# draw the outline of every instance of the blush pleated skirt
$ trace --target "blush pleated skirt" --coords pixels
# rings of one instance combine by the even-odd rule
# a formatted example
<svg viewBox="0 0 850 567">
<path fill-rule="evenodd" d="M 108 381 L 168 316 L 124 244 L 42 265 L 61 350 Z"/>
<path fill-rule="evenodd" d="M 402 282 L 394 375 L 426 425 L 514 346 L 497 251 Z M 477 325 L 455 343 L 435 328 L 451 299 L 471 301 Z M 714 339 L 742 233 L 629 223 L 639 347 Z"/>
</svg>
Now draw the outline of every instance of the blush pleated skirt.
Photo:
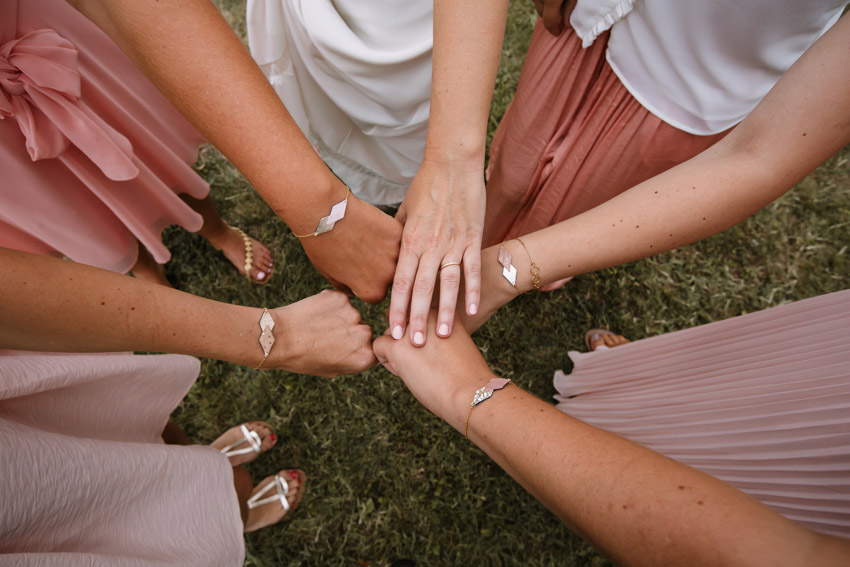
<svg viewBox="0 0 850 567">
<path fill-rule="evenodd" d="M 817 531 L 850 538 L 850 289 L 714 323 L 588 353 L 570 352 L 575 367 L 571 374 L 555 373 L 558 409 L 597 427 L 616 433 L 731 484 L 788 517 Z"/>
</svg>

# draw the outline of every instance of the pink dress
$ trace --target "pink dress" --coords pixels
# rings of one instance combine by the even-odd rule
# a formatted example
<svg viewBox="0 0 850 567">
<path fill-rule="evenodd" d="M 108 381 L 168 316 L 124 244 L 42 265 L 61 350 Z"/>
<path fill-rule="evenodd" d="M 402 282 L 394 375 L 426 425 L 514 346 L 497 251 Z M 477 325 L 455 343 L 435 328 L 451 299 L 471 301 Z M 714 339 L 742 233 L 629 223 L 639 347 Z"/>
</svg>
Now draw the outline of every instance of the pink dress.
<svg viewBox="0 0 850 567">
<path fill-rule="evenodd" d="M 788 517 L 817 531 L 850 538 L 850 289 L 709 324 L 588 353 L 569 353 L 575 365 L 571 374 L 555 373 L 557 408 L 585 422 L 627 438 L 731 484 Z"/>
<path fill-rule="evenodd" d="M 79 262 L 121 272 L 129 271 L 136 261 L 139 241 L 148 248 L 157 262 L 164 263 L 171 257 L 159 235 L 164 227 L 174 223 L 194 232 L 202 226 L 202 218 L 179 198 L 178 192 L 204 199 L 210 187 L 188 166 L 196 160 L 198 145 L 204 141 L 102 31 L 62 0 L 0 0 L 0 172 L 0 246 L 37 253 L 65 256 Z"/>
<path fill-rule="evenodd" d="M 169 416 L 195 381 L 200 367 L 197 359 L 179 355 L 138 356 L 130 354 L 55 354 L 0 351 L 0 555 L 2 565 L 75 566 L 242 566 L 244 555 L 242 524 L 229 460 L 211 447 L 165 445 L 160 436 Z"/>
</svg>

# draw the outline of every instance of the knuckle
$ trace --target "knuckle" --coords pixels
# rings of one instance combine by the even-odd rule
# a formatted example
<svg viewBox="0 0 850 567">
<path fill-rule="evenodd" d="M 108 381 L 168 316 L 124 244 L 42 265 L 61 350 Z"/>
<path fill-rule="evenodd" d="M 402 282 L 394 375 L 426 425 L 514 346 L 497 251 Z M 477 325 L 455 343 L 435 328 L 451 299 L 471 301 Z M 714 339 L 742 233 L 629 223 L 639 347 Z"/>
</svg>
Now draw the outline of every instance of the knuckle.
<svg viewBox="0 0 850 567">
<path fill-rule="evenodd" d="M 392 287 L 393 291 L 397 294 L 406 294 L 410 292 L 412 286 L 411 279 L 403 276 L 397 276 L 393 283 Z"/>
<path fill-rule="evenodd" d="M 414 289 L 414 293 L 421 294 L 428 294 L 432 293 L 434 286 L 434 281 L 428 279 L 420 278 L 415 282 Z"/>
<path fill-rule="evenodd" d="M 480 263 L 471 263 L 466 266 L 467 274 L 471 277 L 480 277 L 481 271 L 481 267 Z"/>
<path fill-rule="evenodd" d="M 459 270 L 453 270 L 449 273 L 443 273 L 441 280 L 441 285 L 443 289 L 448 288 L 458 288 L 460 283 L 460 275 Z"/>
</svg>

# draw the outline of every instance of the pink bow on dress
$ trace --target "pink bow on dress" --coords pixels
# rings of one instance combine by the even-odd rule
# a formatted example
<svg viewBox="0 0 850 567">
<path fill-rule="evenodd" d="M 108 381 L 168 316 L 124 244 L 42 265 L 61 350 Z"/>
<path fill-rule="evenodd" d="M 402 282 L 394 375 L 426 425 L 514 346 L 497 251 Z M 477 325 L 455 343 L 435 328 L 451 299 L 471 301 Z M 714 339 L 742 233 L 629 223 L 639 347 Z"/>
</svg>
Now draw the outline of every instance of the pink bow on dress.
<svg viewBox="0 0 850 567">
<path fill-rule="evenodd" d="M 120 181 L 135 178 L 139 171 L 133 162 L 133 150 L 130 141 L 103 121 L 80 100 L 81 84 L 77 66 L 78 52 L 71 43 L 50 29 L 40 29 L 0 45 L 0 119 L 14 116 L 26 140 L 26 148 L 33 161 L 57 157 L 73 145 L 89 158 L 110 179 Z"/>
</svg>

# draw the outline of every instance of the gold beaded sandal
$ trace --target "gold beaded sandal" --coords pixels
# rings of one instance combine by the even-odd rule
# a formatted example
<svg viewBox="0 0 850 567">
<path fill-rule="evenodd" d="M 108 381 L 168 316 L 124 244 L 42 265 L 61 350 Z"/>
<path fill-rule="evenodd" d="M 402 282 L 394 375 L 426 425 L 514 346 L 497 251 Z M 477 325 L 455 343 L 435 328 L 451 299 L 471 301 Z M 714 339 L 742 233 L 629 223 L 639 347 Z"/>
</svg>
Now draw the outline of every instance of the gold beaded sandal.
<svg viewBox="0 0 850 567">
<path fill-rule="evenodd" d="M 259 280 L 255 279 L 250 275 L 253 268 L 253 246 L 250 238 L 241 228 L 235 227 L 231 227 L 239 233 L 244 243 L 245 257 L 245 262 L 243 268 L 243 275 L 252 282 L 261 285 L 265 285 L 271 278 L 274 272 L 273 259 L 272 262 L 272 266 L 267 275 L 263 280 Z"/>
</svg>

